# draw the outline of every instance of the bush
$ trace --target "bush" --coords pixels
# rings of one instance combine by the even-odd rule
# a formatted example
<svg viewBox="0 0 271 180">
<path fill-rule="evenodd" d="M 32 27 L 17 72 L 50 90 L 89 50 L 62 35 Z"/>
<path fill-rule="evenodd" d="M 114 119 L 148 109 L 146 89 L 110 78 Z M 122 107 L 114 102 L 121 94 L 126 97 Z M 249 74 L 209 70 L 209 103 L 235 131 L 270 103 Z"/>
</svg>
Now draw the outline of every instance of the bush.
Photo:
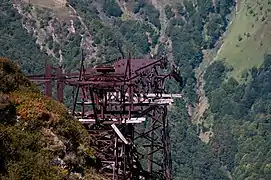
<svg viewBox="0 0 271 180">
<path fill-rule="evenodd" d="M 243 39 L 241 35 L 238 35 L 238 41 L 242 41 L 242 39 Z"/>
<path fill-rule="evenodd" d="M 171 19 L 169 18 L 174 17 L 174 12 L 173 14 L 171 6 L 167 5 L 165 7 L 165 12 L 167 19 Z"/>
<path fill-rule="evenodd" d="M 141 7 L 140 8 L 140 3 L 136 2 L 133 6 L 132 11 L 134 12 L 132 13 L 136 13 L 135 14 L 139 12 Z"/>
<path fill-rule="evenodd" d="M 144 18 L 147 20 L 151 23 L 153 24 L 160 29 L 161 27 L 160 21 L 159 18 L 160 14 L 158 10 L 153 6 L 150 4 L 146 4 L 143 9 L 143 11 L 146 17 Z"/>
<path fill-rule="evenodd" d="M 6 58 L 0 58 L 0 92 L 9 92 L 14 91 L 19 88 L 23 86 L 28 87 L 33 86 L 28 79 L 24 76 L 19 68 L 19 67 L 15 62 L 11 61 Z"/>
<path fill-rule="evenodd" d="M 121 17 L 121 16 L 123 13 L 118 5 L 115 1 L 116 0 L 104 0 L 103 3 L 103 9 L 106 14 L 106 15 L 110 17 L 110 16 Z"/>
</svg>

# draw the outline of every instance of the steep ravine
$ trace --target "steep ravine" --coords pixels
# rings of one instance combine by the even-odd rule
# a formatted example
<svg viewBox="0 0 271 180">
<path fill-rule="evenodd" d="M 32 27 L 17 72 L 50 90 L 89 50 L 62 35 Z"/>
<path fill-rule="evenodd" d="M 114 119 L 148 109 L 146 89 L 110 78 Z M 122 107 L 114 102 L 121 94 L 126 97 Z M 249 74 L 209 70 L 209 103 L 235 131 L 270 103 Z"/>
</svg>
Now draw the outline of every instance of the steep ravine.
<svg viewBox="0 0 271 180">
<path fill-rule="evenodd" d="M 238 7 L 239 5 L 238 0 L 236 0 L 236 6 L 235 11 L 232 12 L 232 17 L 228 24 L 227 30 L 225 31 L 216 43 L 214 48 L 213 49 L 203 50 L 203 52 L 204 56 L 203 61 L 200 65 L 196 70 L 197 88 L 198 100 L 198 104 L 196 104 L 192 114 L 191 121 L 198 126 L 198 129 L 199 137 L 203 142 L 208 143 L 210 139 L 210 137 L 214 136 L 214 133 L 212 131 L 212 124 L 209 124 L 209 130 L 204 132 L 203 133 L 202 126 L 204 122 L 203 121 L 203 116 L 205 112 L 209 107 L 208 99 L 205 92 L 204 87 L 205 84 L 204 77 L 206 70 L 215 60 L 216 55 L 217 55 L 223 46 L 224 39 L 226 38 L 228 31 L 229 28 L 232 24 L 234 16 L 236 16 L 238 12 Z"/>
<path fill-rule="evenodd" d="M 211 63 L 213 60 L 212 56 L 210 55 L 210 51 L 212 50 L 205 50 L 204 52 L 203 50 L 204 57 L 203 61 L 200 65 L 196 70 L 196 73 L 195 73 L 197 81 L 196 87 L 198 96 L 198 104 L 195 104 L 193 110 L 191 118 L 191 121 L 192 123 L 197 125 L 198 129 L 199 137 L 203 142 L 208 143 L 211 136 L 212 137 L 213 135 L 212 128 L 210 127 L 209 131 L 203 132 L 202 128 L 203 122 L 203 117 L 204 113 L 209 107 L 208 99 L 205 94 L 204 85 L 205 84 L 204 77 L 205 72 L 207 68 Z"/>
<path fill-rule="evenodd" d="M 166 17 L 165 10 L 165 6 L 167 5 L 168 1 L 162 0 L 153 0 L 151 1 L 154 7 L 159 10 L 159 14 L 160 14 L 159 18 L 161 26 L 160 35 L 158 39 L 158 43 L 156 45 L 151 51 L 152 55 L 154 55 L 158 54 L 158 49 L 160 44 L 166 44 L 167 46 L 167 55 L 170 62 L 173 62 L 172 47 L 172 42 L 170 38 L 166 36 L 166 30 L 168 26 L 169 21 Z"/>
<path fill-rule="evenodd" d="M 195 104 L 193 109 L 192 111 L 191 122 L 198 125 L 198 129 L 199 137 L 203 142 L 207 143 L 209 142 L 209 138 L 213 136 L 212 128 L 209 129 L 209 131 L 205 132 L 202 131 L 202 126 L 203 120 L 202 120 L 204 113 L 208 108 L 209 106 L 208 102 L 208 98 L 205 96 L 204 85 L 204 75 L 205 71 L 212 61 L 213 59 L 209 54 L 204 52 L 205 56 L 204 61 L 201 65 L 196 71 L 197 85 L 196 84 L 198 97 L 199 97 L 198 104 Z M 169 21 L 167 20 L 164 9 L 167 2 L 165 1 L 153 0 L 151 1 L 154 7 L 159 10 L 160 15 L 159 18 L 161 24 L 161 28 L 160 33 L 158 44 L 153 48 L 151 53 L 153 54 L 157 54 L 158 52 L 159 43 L 166 43 L 168 47 L 168 51 L 167 55 L 170 61 L 173 62 L 173 58 L 174 58 L 171 52 L 172 50 L 172 46 L 171 48 L 172 43 L 170 38 L 166 37 L 166 30 Z"/>
</svg>

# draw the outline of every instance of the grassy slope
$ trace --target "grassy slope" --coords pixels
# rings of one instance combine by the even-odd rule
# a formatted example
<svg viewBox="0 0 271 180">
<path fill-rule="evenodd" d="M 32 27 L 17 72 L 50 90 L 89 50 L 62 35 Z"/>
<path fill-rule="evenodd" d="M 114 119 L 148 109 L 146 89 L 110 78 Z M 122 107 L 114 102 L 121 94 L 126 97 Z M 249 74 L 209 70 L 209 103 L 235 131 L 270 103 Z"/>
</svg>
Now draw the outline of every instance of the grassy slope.
<svg viewBox="0 0 271 180">
<path fill-rule="evenodd" d="M 56 9 L 56 8 L 60 8 L 64 7 L 67 2 L 66 0 L 45 0 L 47 1 L 41 0 L 22 0 L 25 2 L 41 6 L 42 7 Z"/>
<path fill-rule="evenodd" d="M 66 6 L 67 0 L 23 0 L 23 2 L 29 3 L 38 7 L 43 8 L 47 8 L 51 10 L 55 13 L 56 13 L 57 17 L 62 18 L 60 19 L 67 18 L 69 19 L 70 9 L 70 8 Z"/>
<path fill-rule="evenodd" d="M 232 24 L 229 29 L 228 34 L 225 39 L 224 43 L 218 54 L 216 59 L 220 60 L 225 58 L 226 62 L 234 68 L 233 75 L 234 77 L 239 78 L 244 70 L 248 69 L 254 66 L 259 66 L 263 61 L 263 57 L 264 53 L 271 53 L 271 35 L 270 31 L 271 25 L 271 0 L 240 0 L 239 9 L 236 16 L 233 20 Z M 265 20 L 261 21 L 264 16 Z M 246 34 L 249 32 L 250 36 Z M 241 36 L 242 40 L 239 39 Z"/>
</svg>

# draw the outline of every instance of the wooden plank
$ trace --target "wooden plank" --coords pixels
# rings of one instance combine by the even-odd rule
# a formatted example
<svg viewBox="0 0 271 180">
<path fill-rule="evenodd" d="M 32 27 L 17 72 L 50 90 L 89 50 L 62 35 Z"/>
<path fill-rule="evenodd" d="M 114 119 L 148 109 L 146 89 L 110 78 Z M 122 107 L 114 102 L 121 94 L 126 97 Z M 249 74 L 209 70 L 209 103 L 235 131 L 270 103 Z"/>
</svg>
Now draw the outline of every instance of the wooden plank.
<svg viewBox="0 0 271 180">
<path fill-rule="evenodd" d="M 146 119 L 145 117 L 141 117 L 139 118 L 133 118 L 126 120 L 126 123 L 131 124 L 129 123 L 134 123 L 138 124 L 136 123 L 141 123 L 147 120 Z M 86 124 L 90 124 L 95 123 L 95 119 L 85 119 L 79 118 L 81 119 L 78 119 L 81 123 Z M 116 119 L 111 119 L 112 123 L 116 122 L 120 121 Z M 123 120 L 122 123 L 125 123 L 125 120 Z M 111 120 L 107 121 L 107 122 L 111 122 L 109 121 Z"/>
<path fill-rule="evenodd" d="M 129 144 L 127 140 L 125 138 L 120 131 L 116 126 L 117 125 L 113 124 L 111 126 L 117 134 L 122 141 L 126 144 Z"/>
</svg>

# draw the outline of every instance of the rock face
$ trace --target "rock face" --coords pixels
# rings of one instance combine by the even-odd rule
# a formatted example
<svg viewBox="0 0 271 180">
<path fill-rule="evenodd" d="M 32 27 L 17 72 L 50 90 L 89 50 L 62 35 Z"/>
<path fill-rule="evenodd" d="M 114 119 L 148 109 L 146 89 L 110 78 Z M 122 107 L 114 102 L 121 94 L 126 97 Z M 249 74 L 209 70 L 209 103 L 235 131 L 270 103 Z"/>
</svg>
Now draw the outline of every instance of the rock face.
<svg viewBox="0 0 271 180">
<path fill-rule="evenodd" d="M 46 148 L 50 150 L 55 152 L 59 151 L 63 153 L 66 153 L 66 147 L 63 142 L 59 139 L 57 135 L 53 133 L 50 129 L 43 128 L 41 131 L 42 134 L 44 139 L 42 140 L 46 143 L 44 144 Z"/>
<path fill-rule="evenodd" d="M 91 170 L 95 165 L 95 161 L 94 152 L 89 144 L 88 134 L 80 123 L 71 116 L 63 105 L 51 99 L 42 96 L 36 87 L 30 83 L 26 77 L 22 73 L 17 65 L 7 59 L 0 59 L 0 151 L 0 179 L 79 179 L 104 179 Z"/>
<path fill-rule="evenodd" d="M 69 5 L 68 1 L 62 0 L 51 0 L 47 1 L 35 0 L 26 0 L 22 1 L 17 1 L 13 5 L 17 10 L 20 15 L 22 15 L 22 25 L 36 40 L 36 44 L 50 56 L 51 56 L 56 60 L 59 65 L 65 65 L 70 63 L 73 58 L 77 59 L 80 55 L 79 50 L 81 48 L 85 51 L 86 59 L 90 59 L 96 56 L 97 48 L 93 46 L 93 41 L 88 29 L 84 22 L 73 7 Z"/>
</svg>

